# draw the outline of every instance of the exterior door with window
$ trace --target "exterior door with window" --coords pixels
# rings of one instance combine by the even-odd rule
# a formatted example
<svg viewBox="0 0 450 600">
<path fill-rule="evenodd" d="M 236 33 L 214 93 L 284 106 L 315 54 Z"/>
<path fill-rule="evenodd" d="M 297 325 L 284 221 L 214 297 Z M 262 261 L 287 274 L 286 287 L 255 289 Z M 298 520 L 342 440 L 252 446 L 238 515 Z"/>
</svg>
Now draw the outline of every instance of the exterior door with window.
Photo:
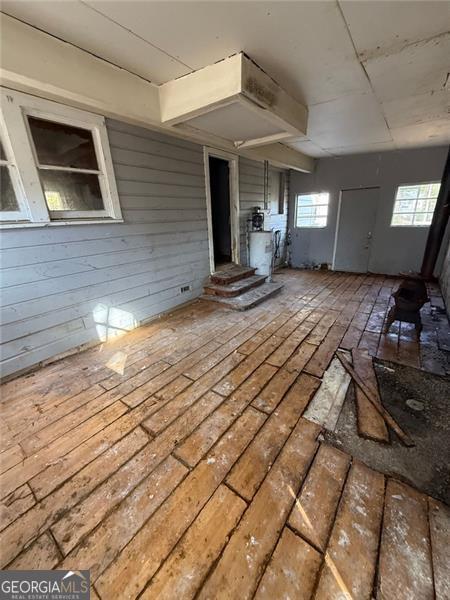
<svg viewBox="0 0 450 600">
<path fill-rule="evenodd" d="M 345 190 L 341 192 L 333 265 L 334 270 L 362 273 L 367 273 L 370 257 L 371 245 L 376 218 L 376 214 L 379 198 L 379 188 L 363 188 L 361 189 Z"/>
</svg>

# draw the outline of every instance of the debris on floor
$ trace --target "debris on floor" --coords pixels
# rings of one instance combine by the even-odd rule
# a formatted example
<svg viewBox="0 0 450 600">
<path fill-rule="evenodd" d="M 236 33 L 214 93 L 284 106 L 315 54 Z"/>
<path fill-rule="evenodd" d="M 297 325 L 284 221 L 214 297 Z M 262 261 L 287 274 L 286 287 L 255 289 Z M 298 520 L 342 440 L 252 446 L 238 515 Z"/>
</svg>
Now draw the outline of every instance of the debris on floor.
<svg viewBox="0 0 450 600">
<path fill-rule="evenodd" d="M 402 429 L 391 415 L 383 406 L 381 402 L 379 403 L 377 397 L 365 382 L 357 373 L 351 364 L 347 359 L 343 353 L 338 351 L 337 356 L 345 368 L 350 374 L 355 383 L 364 394 L 375 410 L 377 410 L 386 423 L 396 434 L 401 440 L 404 445 L 413 447 L 414 443 L 407 433 Z"/>
<path fill-rule="evenodd" d="M 340 449 L 362 460 L 372 468 L 397 477 L 445 502 L 450 504 L 450 471 L 448 460 L 450 453 L 450 426 L 448 418 L 448 409 L 450 398 L 450 381 L 444 377 L 403 365 L 375 360 L 374 365 L 379 385 L 380 396 L 385 407 L 399 423 L 407 429 L 415 443 L 414 448 L 407 448 L 393 436 L 390 444 L 381 444 L 372 440 L 361 438 L 358 434 L 354 387 L 350 385 L 335 431 L 324 431 L 325 439 Z"/>
<path fill-rule="evenodd" d="M 358 433 L 361 437 L 384 443 L 389 443 L 389 428 L 393 430 L 405 446 L 409 447 L 414 446 L 414 442 L 385 408 L 381 401 L 378 389 L 378 384 L 371 357 L 365 349 L 353 349 L 352 353 L 353 363 L 349 360 L 350 356 L 347 352 L 339 349 L 324 374 L 319 388 L 303 416 L 307 419 L 320 425 L 330 431 L 334 431 L 351 381 L 353 381 L 355 388 L 355 402 L 357 407 L 358 423 Z"/>
</svg>

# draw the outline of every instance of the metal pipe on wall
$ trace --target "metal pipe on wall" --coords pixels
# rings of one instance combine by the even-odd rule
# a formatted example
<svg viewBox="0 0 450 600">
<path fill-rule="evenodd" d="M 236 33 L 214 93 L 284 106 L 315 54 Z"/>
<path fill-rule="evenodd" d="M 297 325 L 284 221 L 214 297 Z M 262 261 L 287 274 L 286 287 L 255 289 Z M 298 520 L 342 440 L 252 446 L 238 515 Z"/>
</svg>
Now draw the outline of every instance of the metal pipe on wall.
<svg viewBox="0 0 450 600">
<path fill-rule="evenodd" d="M 264 208 L 266 211 L 269 207 L 269 163 L 266 159 L 264 162 Z"/>
<path fill-rule="evenodd" d="M 422 278 L 429 279 L 433 277 L 434 270 L 449 219 L 450 211 L 450 149 L 449 149 L 440 188 L 432 221 L 430 227 L 425 250 L 421 270 Z"/>
</svg>

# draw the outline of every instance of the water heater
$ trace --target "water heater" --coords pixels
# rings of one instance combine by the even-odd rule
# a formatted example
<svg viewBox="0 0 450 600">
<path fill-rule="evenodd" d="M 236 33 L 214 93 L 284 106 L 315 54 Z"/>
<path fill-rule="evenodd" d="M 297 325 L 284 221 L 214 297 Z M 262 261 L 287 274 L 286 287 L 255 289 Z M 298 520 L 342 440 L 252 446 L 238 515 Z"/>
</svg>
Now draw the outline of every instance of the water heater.
<svg viewBox="0 0 450 600">
<path fill-rule="evenodd" d="M 272 269 L 273 246 L 272 231 L 251 231 L 249 234 L 250 267 L 256 268 L 256 274 L 271 277 Z"/>
</svg>

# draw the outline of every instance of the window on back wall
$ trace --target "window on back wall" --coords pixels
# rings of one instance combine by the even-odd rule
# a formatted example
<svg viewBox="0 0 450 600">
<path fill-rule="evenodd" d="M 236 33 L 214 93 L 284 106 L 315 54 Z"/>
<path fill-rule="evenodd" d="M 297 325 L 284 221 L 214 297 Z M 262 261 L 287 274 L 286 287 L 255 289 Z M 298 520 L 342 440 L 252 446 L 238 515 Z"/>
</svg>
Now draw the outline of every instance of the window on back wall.
<svg viewBox="0 0 450 600">
<path fill-rule="evenodd" d="M 329 193 L 312 193 L 310 194 L 296 195 L 296 227 L 301 228 L 321 228 L 326 227 L 327 223 L 329 200 Z"/>
<path fill-rule="evenodd" d="M 421 184 L 399 186 L 397 189 L 391 223 L 391 226 L 413 226 L 417 227 L 424 226 L 429 226 L 431 223 L 440 187 L 440 182 L 433 182 Z"/>
<path fill-rule="evenodd" d="M 121 214 L 104 119 L 96 115 L 2 88 L 1 103 L 1 131 L 2 151 L 0 164 L 1 168 L 2 201 L 0 215 L 3 226 L 16 226 L 57 223 L 79 223 L 121 220 Z"/>
</svg>

